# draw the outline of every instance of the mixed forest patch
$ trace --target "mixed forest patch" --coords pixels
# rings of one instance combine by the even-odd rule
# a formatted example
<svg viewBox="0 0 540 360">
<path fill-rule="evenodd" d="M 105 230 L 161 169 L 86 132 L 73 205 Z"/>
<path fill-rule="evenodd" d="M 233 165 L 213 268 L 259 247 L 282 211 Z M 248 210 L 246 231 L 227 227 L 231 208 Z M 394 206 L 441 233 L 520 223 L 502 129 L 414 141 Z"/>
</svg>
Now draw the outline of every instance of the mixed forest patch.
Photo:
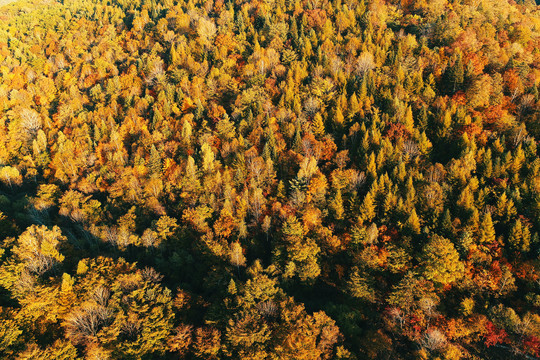
<svg viewBox="0 0 540 360">
<path fill-rule="evenodd" d="M 468 0 L 73 0 L 22 0 L 0 8 L 0 357 L 7 359 L 483 359 L 537 359 L 540 355 L 540 161 L 537 148 L 540 135 L 540 9 L 533 1 Z"/>
</svg>

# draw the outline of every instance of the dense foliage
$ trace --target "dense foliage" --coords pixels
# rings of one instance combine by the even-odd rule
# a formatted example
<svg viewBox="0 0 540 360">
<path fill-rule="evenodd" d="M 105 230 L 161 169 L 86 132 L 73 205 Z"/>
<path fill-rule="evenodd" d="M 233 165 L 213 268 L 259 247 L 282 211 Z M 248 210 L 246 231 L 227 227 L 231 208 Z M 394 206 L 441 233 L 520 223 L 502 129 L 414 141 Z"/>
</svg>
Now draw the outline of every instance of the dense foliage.
<svg viewBox="0 0 540 360">
<path fill-rule="evenodd" d="M 540 134 L 540 9 L 531 1 L 471 0 L 205 0 L 29 0 L 8 5 L 0 10 L 0 353 L 2 359 L 536 359 L 540 350 L 540 162 L 536 145 Z"/>
</svg>

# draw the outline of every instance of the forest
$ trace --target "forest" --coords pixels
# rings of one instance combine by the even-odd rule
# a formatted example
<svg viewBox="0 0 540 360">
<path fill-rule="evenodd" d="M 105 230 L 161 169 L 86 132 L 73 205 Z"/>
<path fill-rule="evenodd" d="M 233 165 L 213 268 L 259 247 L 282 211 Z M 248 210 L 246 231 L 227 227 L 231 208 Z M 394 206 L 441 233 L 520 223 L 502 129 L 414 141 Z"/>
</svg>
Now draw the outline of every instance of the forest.
<svg viewBox="0 0 540 360">
<path fill-rule="evenodd" d="M 529 0 L 22 0 L 0 7 L 0 359 L 56 359 L 317 360 L 491 360 L 540 358 L 540 124 L 540 6 Z"/>
</svg>

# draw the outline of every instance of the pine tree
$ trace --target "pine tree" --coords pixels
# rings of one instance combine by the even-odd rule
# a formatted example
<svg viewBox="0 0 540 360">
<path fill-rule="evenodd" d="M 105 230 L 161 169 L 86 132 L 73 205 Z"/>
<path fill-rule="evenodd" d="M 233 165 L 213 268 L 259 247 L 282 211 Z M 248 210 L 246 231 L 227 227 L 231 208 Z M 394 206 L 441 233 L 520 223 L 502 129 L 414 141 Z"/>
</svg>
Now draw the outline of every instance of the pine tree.
<svg viewBox="0 0 540 360">
<path fill-rule="evenodd" d="M 301 152 L 302 148 L 302 137 L 300 131 L 300 126 L 297 126 L 293 140 L 292 147 L 293 150 L 297 152 Z"/>
<path fill-rule="evenodd" d="M 470 217 L 467 222 L 467 228 L 473 233 L 478 233 L 480 224 L 480 218 L 478 210 L 475 207 Z"/>
<path fill-rule="evenodd" d="M 453 91 L 455 92 L 460 89 L 464 81 L 464 68 L 462 58 L 462 54 L 458 52 L 457 58 L 454 64 L 451 69 L 451 75 L 453 87 Z"/>
<path fill-rule="evenodd" d="M 338 106 L 335 111 L 334 115 L 333 120 L 335 127 L 337 130 L 341 129 L 344 124 L 345 120 L 341 108 Z"/>
<path fill-rule="evenodd" d="M 515 151 L 515 152 L 511 166 L 511 170 L 516 174 L 518 174 L 526 160 L 524 151 L 523 150 L 521 144 L 520 144 L 516 150 Z"/>
<path fill-rule="evenodd" d="M 471 189 L 468 185 L 460 194 L 457 204 L 457 205 L 461 207 L 462 211 L 468 216 L 472 211 L 474 207 L 474 197 Z"/>
<path fill-rule="evenodd" d="M 173 44 L 171 44 L 171 46 L 169 50 L 169 57 L 168 55 L 169 60 L 169 64 L 173 67 L 177 66 L 180 62 L 180 58 L 178 54 L 178 52 L 175 45 Z"/>
<path fill-rule="evenodd" d="M 264 160 L 270 159 L 275 160 L 276 158 L 276 138 L 273 130 L 271 126 L 268 126 L 266 132 L 266 142 L 265 147 L 267 150 L 267 155 L 268 157 Z"/>
<path fill-rule="evenodd" d="M 312 125 L 312 130 L 313 134 L 318 138 L 316 139 L 322 139 L 326 133 L 323 119 L 320 113 L 316 113 L 314 117 Z"/>
<path fill-rule="evenodd" d="M 353 267 L 351 273 L 350 278 L 347 284 L 348 291 L 353 298 L 359 299 L 370 302 L 374 302 L 376 298 L 375 293 L 373 289 L 366 278 L 360 274 L 360 270 L 356 267 Z"/>
<path fill-rule="evenodd" d="M 62 276 L 61 290 L 59 294 L 58 303 L 58 312 L 60 316 L 66 315 L 74 305 L 76 300 L 76 295 L 73 290 L 74 281 L 69 274 L 65 273 Z"/>
<path fill-rule="evenodd" d="M 289 277 L 297 276 L 303 282 L 311 282 L 319 276 L 320 272 L 320 268 L 318 264 L 318 254 L 320 250 L 315 241 L 309 238 L 305 238 L 302 223 L 294 216 L 290 216 L 286 221 L 283 227 L 282 233 L 283 237 L 283 247 L 281 251 L 287 254 L 285 260 L 285 267 L 284 276 Z"/>
<path fill-rule="evenodd" d="M 243 253 L 243 251 L 242 247 L 239 242 L 235 242 L 231 244 L 230 257 L 230 263 L 238 268 L 241 266 L 245 266 L 246 262 L 246 259 Z"/>
<path fill-rule="evenodd" d="M 424 155 L 428 155 L 433 146 L 431 142 L 427 137 L 426 133 L 422 132 L 419 137 L 418 142 L 418 148 L 420 152 Z"/>
<path fill-rule="evenodd" d="M 454 57 L 453 64 L 449 65 L 446 70 L 443 76 L 443 79 L 441 83 L 444 88 L 445 93 L 450 95 L 461 89 L 464 81 L 464 67 L 461 53 L 459 53 Z"/>
<path fill-rule="evenodd" d="M 508 242 L 513 248 L 518 249 L 519 249 L 522 238 L 522 226 L 521 221 L 517 220 L 511 230 L 508 238 Z"/>
<path fill-rule="evenodd" d="M 155 146 L 156 145 L 152 145 L 148 162 L 148 168 L 150 173 L 154 175 L 160 175 L 162 170 L 162 166 L 161 157 Z"/>
<path fill-rule="evenodd" d="M 212 149 L 208 143 L 204 143 L 201 148 L 202 154 L 203 166 L 202 166 L 204 171 L 208 172 L 212 172 L 214 170 L 215 164 L 215 155 Z"/>
<path fill-rule="evenodd" d="M 488 148 L 484 154 L 483 156 L 482 163 L 483 173 L 485 177 L 490 178 L 492 175 L 493 171 L 492 156 L 491 149 Z"/>
<path fill-rule="evenodd" d="M 482 244 L 495 242 L 496 235 L 491 216 L 489 212 L 486 212 L 483 217 L 480 225 L 479 234 L 479 242 Z"/>
<path fill-rule="evenodd" d="M 419 130 L 424 131 L 427 129 L 428 123 L 428 115 L 427 106 L 423 105 L 420 111 L 420 112 L 418 120 L 418 126 Z"/>
<path fill-rule="evenodd" d="M 332 210 L 334 214 L 335 219 L 338 220 L 342 220 L 344 216 L 345 209 L 344 209 L 342 196 L 341 191 L 342 190 L 338 189 L 334 197 L 330 203 L 330 207 Z"/>
<path fill-rule="evenodd" d="M 514 249 L 518 251 L 525 252 L 529 251 L 530 247 L 530 242 L 531 238 L 530 236 L 530 232 L 527 226 L 523 226 L 522 222 L 518 219 L 514 224 L 511 230 L 508 238 L 508 242 L 510 246 Z"/>
<path fill-rule="evenodd" d="M 360 110 L 360 106 L 356 93 L 353 93 L 350 99 L 349 104 L 348 113 L 349 111 L 349 118 L 353 118 L 356 114 L 358 114 Z"/>
<path fill-rule="evenodd" d="M 189 145 L 192 134 L 192 126 L 190 122 L 186 119 L 183 120 L 183 121 L 181 133 L 182 139 L 187 145 L 188 143 Z"/>
<path fill-rule="evenodd" d="M 446 138 L 450 133 L 450 129 L 452 125 L 452 117 L 451 113 L 447 109 L 442 117 L 440 122 L 439 129 L 437 134 L 439 138 Z"/>
<path fill-rule="evenodd" d="M 409 230 L 413 233 L 418 235 L 420 232 L 421 228 L 420 219 L 419 219 L 415 209 L 413 208 L 407 220 L 406 225 Z"/>
<path fill-rule="evenodd" d="M 441 223 L 441 227 L 447 237 L 452 235 L 454 231 L 454 227 L 452 225 L 452 218 L 450 215 L 450 210 L 446 209 L 443 214 Z"/>
<path fill-rule="evenodd" d="M 414 129 L 414 120 L 411 107 L 409 106 L 408 105 L 405 114 L 405 116 L 403 120 L 404 125 L 408 132 L 412 134 Z"/>
<path fill-rule="evenodd" d="M 284 183 L 283 180 L 280 180 L 277 187 L 276 193 L 276 197 L 281 200 L 285 199 L 286 197 L 286 188 Z"/>
<path fill-rule="evenodd" d="M 367 169 L 366 169 L 368 174 L 370 175 L 372 179 L 376 179 L 377 177 L 377 166 L 375 154 L 373 151 L 369 156 L 368 160 Z"/>
<path fill-rule="evenodd" d="M 376 215 L 375 210 L 376 210 L 375 201 L 373 195 L 369 192 L 368 192 L 365 197 L 360 208 L 360 214 L 359 219 L 361 223 L 366 222 L 371 222 L 375 216 Z"/>
</svg>

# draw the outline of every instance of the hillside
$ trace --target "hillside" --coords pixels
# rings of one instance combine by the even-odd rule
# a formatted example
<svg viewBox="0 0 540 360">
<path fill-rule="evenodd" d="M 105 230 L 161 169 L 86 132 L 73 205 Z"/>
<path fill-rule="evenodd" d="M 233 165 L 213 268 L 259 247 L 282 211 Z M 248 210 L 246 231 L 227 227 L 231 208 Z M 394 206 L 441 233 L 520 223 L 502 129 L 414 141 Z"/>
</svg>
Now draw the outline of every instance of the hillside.
<svg viewBox="0 0 540 360">
<path fill-rule="evenodd" d="M 533 1 L 448 0 L 252 0 L 21 0 L 0 9 L 0 359 L 396 359 L 487 359 L 538 359 L 540 348 L 540 161 L 537 148 L 540 135 L 540 8 Z"/>
</svg>

